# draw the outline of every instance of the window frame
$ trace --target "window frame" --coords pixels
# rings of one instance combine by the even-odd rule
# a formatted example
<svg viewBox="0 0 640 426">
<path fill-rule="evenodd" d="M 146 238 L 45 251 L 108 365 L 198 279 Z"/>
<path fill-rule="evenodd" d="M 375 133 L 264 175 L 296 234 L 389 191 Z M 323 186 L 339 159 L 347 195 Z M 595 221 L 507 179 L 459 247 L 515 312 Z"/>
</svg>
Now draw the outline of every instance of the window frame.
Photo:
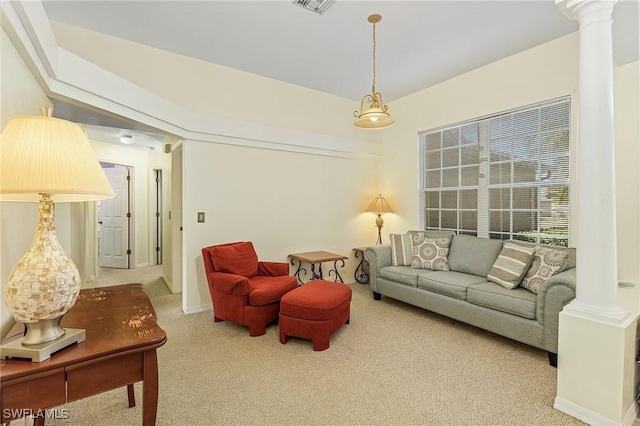
<svg viewBox="0 0 640 426">
<path fill-rule="evenodd" d="M 426 230 L 451 230 L 459 234 L 467 234 L 506 240 L 514 239 L 546 244 L 571 246 L 571 168 L 573 152 L 571 140 L 573 128 L 571 96 L 568 95 L 468 120 L 418 132 L 419 150 L 419 226 Z M 502 122 L 511 120 L 517 131 L 511 130 L 511 134 L 496 137 L 496 120 Z M 508 209 L 501 204 L 499 208 L 492 207 L 492 194 L 502 194 L 506 188 L 510 197 Z M 498 231 L 492 228 L 491 220 L 502 220 L 503 214 L 508 214 L 509 228 L 507 232 L 501 226 Z M 537 127 L 526 132 L 516 125 L 528 125 L 526 113 L 536 117 L 530 123 L 537 123 Z M 449 193 L 457 198 L 457 203 L 453 208 L 443 202 L 443 193 Z M 463 202 L 464 191 L 476 191 L 476 202 Z M 477 167 L 478 173 L 477 180 L 461 174 L 463 169 L 470 170 Z M 457 143 L 445 142 L 446 132 L 458 134 Z M 476 162 L 468 162 L 474 155 L 462 152 L 467 146 L 477 151 Z M 535 200 L 536 206 L 521 207 L 529 190 L 529 202 Z M 429 226 L 428 213 L 438 218 L 438 226 Z M 508 152 L 493 147 L 502 144 L 498 141 L 507 141 Z M 545 143 L 550 147 L 560 143 L 558 151 L 545 151 Z M 457 184 L 447 186 L 445 171 L 449 171 L 450 183 L 457 180 Z M 529 233 L 522 230 L 528 220 L 533 225 Z M 443 222 L 443 213 L 454 212 L 447 221 Z M 554 225 L 563 231 L 559 234 L 552 234 L 554 227 L 545 225 Z M 436 202 L 433 193 L 437 193 L 437 206 L 430 207 L 431 200 Z M 473 142 L 465 144 L 464 132 Z M 429 184 L 429 175 L 436 181 L 434 186 Z M 457 149 L 457 156 L 444 156 Z M 466 225 L 472 223 L 475 216 L 475 229 Z M 520 115 L 525 118 L 513 121 L 513 117 Z M 473 127 L 477 129 L 475 142 L 473 138 Z M 502 181 L 505 171 L 510 177 Z M 511 194 L 520 195 L 515 201 Z M 525 180 L 519 183 L 514 177 Z M 530 166 L 535 163 L 535 170 Z"/>
</svg>

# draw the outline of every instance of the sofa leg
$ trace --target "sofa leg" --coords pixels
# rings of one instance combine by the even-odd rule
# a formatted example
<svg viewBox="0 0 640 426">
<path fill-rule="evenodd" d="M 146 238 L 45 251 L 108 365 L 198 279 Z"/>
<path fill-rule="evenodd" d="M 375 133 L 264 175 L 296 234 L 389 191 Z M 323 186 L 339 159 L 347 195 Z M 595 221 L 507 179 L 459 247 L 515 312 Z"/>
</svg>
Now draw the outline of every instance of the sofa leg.
<svg viewBox="0 0 640 426">
<path fill-rule="evenodd" d="M 557 369 L 557 354 L 550 352 L 548 352 L 548 355 L 549 363 L 552 367 L 556 367 Z"/>
<path fill-rule="evenodd" d="M 374 300 L 381 300 L 382 296 L 380 293 L 374 292 L 373 291 L 373 296 Z"/>
</svg>

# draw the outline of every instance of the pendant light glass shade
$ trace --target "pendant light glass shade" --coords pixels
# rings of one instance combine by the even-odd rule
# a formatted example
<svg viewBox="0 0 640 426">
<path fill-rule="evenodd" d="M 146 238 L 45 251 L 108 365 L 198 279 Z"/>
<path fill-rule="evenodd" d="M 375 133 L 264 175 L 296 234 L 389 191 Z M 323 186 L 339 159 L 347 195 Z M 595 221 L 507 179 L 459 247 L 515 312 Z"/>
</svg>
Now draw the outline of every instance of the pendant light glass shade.
<svg viewBox="0 0 640 426">
<path fill-rule="evenodd" d="M 353 126 L 364 129 L 379 129 L 388 127 L 396 123 L 388 112 L 388 106 L 384 104 L 381 93 L 376 91 L 375 85 L 376 75 L 376 46 L 375 27 L 376 23 L 380 22 L 382 18 L 380 14 L 373 14 L 368 17 L 368 22 L 373 23 L 373 79 L 372 90 L 370 94 L 366 94 L 361 100 L 360 111 L 354 111 L 354 116 L 357 118 Z"/>
</svg>

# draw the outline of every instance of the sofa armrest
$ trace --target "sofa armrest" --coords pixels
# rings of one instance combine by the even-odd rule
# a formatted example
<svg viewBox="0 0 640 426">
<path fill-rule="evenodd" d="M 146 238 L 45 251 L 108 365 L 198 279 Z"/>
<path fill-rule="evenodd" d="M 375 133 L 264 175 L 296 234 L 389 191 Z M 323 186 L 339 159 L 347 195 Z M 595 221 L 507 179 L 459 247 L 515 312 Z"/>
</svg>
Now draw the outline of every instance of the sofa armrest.
<svg viewBox="0 0 640 426">
<path fill-rule="evenodd" d="M 366 248 L 364 255 L 370 266 L 369 270 L 370 278 L 369 282 L 371 290 L 378 293 L 377 283 L 377 279 L 379 275 L 380 268 L 392 265 L 391 252 L 391 244 L 382 244 L 384 245 L 371 246 Z"/>
<path fill-rule="evenodd" d="M 570 268 L 550 278 L 543 283 L 540 288 L 537 295 L 537 321 L 544 326 L 544 343 L 545 349 L 556 354 L 557 352 L 559 314 L 565 305 L 575 299 L 576 291 L 576 268 Z"/>
<path fill-rule="evenodd" d="M 250 293 L 251 289 L 248 278 L 243 276 L 219 272 L 212 272 L 207 275 L 209 288 L 221 292 L 234 295 L 246 295 Z"/>
<path fill-rule="evenodd" d="M 263 276 L 282 276 L 289 275 L 289 264 L 285 262 L 268 262 L 258 261 L 258 275 Z"/>
</svg>

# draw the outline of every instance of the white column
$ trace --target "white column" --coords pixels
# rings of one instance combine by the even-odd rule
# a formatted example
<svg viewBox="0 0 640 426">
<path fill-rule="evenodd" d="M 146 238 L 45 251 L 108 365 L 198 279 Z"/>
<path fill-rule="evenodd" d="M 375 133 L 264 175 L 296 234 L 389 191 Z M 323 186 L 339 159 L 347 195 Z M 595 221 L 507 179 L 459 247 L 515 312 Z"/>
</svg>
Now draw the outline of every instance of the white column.
<svg viewBox="0 0 640 426">
<path fill-rule="evenodd" d="M 577 184 L 578 188 L 577 237 L 577 278 L 576 299 L 565 308 L 566 312 L 607 322 L 620 323 L 629 314 L 620 308 L 617 301 L 617 247 L 614 138 L 612 26 L 612 11 L 616 0 L 564 0 L 556 2 L 566 15 L 579 21 L 580 48 L 579 53 L 579 90 L 577 152 Z"/>
<path fill-rule="evenodd" d="M 622 297 L 638 300 L 638 289 L 617 289 L 617 275 L 614 140 L 612 32 L 612 10 L 616 0 L 555 0 L 568 16 L 578 19 L 580 28 L 579 91 L 577 148 L 577 194 L 578 200 L 577 223 L 577 276 L 576 299 L 564 308 L 559 317 L 557 395 L 553 407 L 590 424 L 607 425 L 632 425 L 638 411 L 635 401 L 635 370 L 637 311 L 632 316 L 618 305 L 618 292 L 631 292 Z"/>
</svg>

